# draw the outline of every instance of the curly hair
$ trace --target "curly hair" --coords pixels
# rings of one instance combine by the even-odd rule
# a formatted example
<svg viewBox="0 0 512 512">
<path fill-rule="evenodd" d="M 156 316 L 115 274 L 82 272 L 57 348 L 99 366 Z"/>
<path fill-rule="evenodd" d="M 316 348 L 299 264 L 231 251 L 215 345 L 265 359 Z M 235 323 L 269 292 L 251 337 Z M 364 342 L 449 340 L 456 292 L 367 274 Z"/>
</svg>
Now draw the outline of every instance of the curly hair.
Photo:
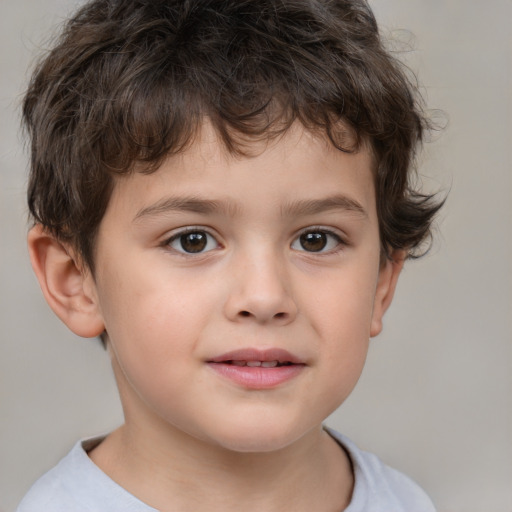
<svg viewBox="0 0 512 512">
<path fill-rule="evenodd" d="M 60 240 L 70 243 L 92 271 L 95 238 L 118 175 L 133 172 L 154 172 L 166 157 L 188 148 L 206 118 L 213 126 L 228 151 L 244 155 L 250 140 L 277 137 L 297 121 L 310 130 L 320 130 L 340 151 L 355 152 L 366 141 L 374 154 L 376 195 L 382 248 L 386 255 L 395 249 L 406 249 L 410 257 L 418 254 L 423 242 L 431 236 L 431 221 L 442 203 L 414 188 L 414 159 L 429 124 L 421 106 L 421 96 L 401 64 L 384 49 L 374 16 L 365 0 L 93 0 L 84 5 L 65 25 L 59 39 L 36 67 L 23 103 L 23 119 L 31 140 L 31 167 L 27 199 L 32 218 Z"/>
</svg>

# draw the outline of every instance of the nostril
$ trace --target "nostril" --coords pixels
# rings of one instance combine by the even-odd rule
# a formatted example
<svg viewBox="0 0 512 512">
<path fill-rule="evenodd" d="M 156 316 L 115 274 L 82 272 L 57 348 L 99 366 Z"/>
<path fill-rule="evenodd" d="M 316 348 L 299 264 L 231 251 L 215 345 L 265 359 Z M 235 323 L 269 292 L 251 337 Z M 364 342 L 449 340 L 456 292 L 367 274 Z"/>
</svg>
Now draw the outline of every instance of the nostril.
<svg viewBox="0 0 512 512">
<path fill-rule="evenodd" d="M 263 313 L 251 312 L 251 310 L 240 310 L 237 312 L 237 316 L 239 319 L 244 318 L 253 318 L 258 321 L 275 321 L 282 322 L 286 321 L 291 318 L 289 312 L 285 311 L 281 311 L 277 313 L 273 314 L 270 311 L 268 316 Z"/>
</svg>

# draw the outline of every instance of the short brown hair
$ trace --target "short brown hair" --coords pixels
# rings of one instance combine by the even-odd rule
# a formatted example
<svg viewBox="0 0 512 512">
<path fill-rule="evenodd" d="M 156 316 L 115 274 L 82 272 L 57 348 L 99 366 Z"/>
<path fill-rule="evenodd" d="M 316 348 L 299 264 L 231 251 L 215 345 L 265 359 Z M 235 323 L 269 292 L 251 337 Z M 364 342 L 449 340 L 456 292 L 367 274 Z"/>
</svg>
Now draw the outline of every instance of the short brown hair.
<svg viewBox="0 0 512 512">
<path fill-rule="evenodd" d="M 405 248 L 413 257 L 424 240 L 430 236 L 430 224 L 441 203 L 413 188 L 412 172 L 414 157 L 428 123 L 422 112 L 419 95 L 400 64 L 384 49 L 374 16 L 365 0 L 93 0 L 84 5 L 65 25 L 59 40 L 41 61 L 33 75 L 23 103 L 24 122 L 31 137 L 31 169 L 27 199 L 32 217 L 60 240 L 70 243 L 93 272 L 93 252 L 96 233 L 109 201 L 116 175 L 134 172 L 134 164 L 142 162 L 145 173 L 154 171 L 166 156 L 186 149 L 206 117 L 212 124 L 229 151 L 244 154 L 244 141 L 279 135 L 297 120 L 308 129 L 322 131 L 340 151 L 357 151 L 363 141 L 368 142 L 376 159 L 375 178 L 381 242 L 384 252 Z"/>
</svg>

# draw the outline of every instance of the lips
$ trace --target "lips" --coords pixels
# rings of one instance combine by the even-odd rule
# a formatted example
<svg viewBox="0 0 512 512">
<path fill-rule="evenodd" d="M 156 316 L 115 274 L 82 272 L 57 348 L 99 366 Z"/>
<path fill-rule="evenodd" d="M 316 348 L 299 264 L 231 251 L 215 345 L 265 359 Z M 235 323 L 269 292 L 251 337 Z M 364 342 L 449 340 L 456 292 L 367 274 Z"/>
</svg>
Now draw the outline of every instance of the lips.
<svg viewBox="0 0 512 512">
<path fill-rule="evenodd" d="M 291 363 L 281 363 L 277 360 L 271 361 L 260 361 L 258 360 L 254 361 L 234 360 L 229 363 L 237 366 L 261 367 L 268 368 L 272 368 L 288 364 L 293 364 Z"/>
<path fill-rule="evenodd" d="M 285 350 L 275 348 L 263 350 L 248 348 L 226 353 L 208 360 L 207 364 L 218 374 L 239 386 L 249 389 L 267 389 L 276 387 L 298 376 L 304 369 L 306 365 L 301 359 Z"/>
<path fill-rule="evenodd" d="M 239 366 L 249 363 L 278 363 L 274 366 L 280 366 L 294 364 L 303 364 L 305 363 L 296 356 L 285 350 L 276 348 L 262 350 L 250 348 L 246 349 L 242 349 L 229 352 L 213 358 L 209 362 L 216 363 L 235 364 Z M 260 365 L 254 364 L 255 367 Z"/>
</svg>

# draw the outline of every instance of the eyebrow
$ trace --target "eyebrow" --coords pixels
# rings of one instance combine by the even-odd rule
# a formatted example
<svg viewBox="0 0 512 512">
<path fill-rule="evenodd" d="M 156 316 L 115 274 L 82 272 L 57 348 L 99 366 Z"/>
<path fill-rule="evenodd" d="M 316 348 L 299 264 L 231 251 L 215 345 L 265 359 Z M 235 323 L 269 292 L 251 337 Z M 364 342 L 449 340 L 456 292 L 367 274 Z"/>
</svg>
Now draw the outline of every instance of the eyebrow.
<svg viewBox="0 0 512 512">
<path fill-rule="evenodd" d="M 364 208 L 359 202 L 344 195 L 334 195 L 323 199 L 301 200 L 292 202 L 286 205 L 282 209 L 283 216 L 302 216 L 318 214 L 333 210 L 344 210 L 355 214 L 363 218 L 367 218 L 368 214 Z"/>
<path fill-rule="evenodd" d="M 194 197 L 169 197 L 161 200 L 147 207 L 140 209 L 134 217 L 134 222 L 145 217 L 152 217 L 171 212 L 183 211 L 207 215 L 216 212 L 223 212 L 229 215 L 234 216 L 238 213 L 240 209 L 238 205 L 231 201 L 218 201 L 205 199 Z"/>
<path fill-rule="evenodd" d="M 149 206 L 143 208 L 138 211 L 134 218 L 134 222 L 146 217 L 151 217 L 173 212 L 183 211 L 207 215 L 216 212 L 225 213 L 230 216 L 235 216 L 239 213 L 241 209 L 240 205 L 233 201 L 221 201 L 211 200 L 195 197 L 169 197 L 161 200 Z M 361 204 L 355 200 L 342 195 L 336 195 L 321 199 L 314 199 L 294 201 L 284 205 L 281 209 L 281 215 L 293 217 L 313 215 L 333 210 L 344 210 L 355 214 L 360 217 L 367 218 L 368 214 Z"/>
</svg>

